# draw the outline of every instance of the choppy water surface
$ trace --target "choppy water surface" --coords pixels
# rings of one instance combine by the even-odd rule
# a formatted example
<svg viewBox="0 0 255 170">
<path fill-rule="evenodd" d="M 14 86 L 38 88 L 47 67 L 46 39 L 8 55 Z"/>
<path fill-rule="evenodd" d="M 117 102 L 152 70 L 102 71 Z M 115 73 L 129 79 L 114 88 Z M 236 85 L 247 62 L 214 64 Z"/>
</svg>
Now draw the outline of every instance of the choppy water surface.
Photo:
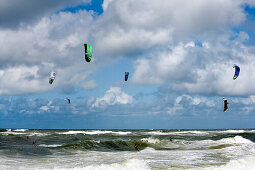
<svg viewBox="0 0 255 170">
<path fill-rule="evenodd" d="M 128 169 L 132 170 L 137 169 L 234 169 L 255 169 L 255 130 L 37 130 L 15 129 L 0 129 L 0 169 L 97 169 L 101 170 L 110 169 Z M 136 143 L 140 151 L 136 151 L 134 147 Z"/>
</svg>

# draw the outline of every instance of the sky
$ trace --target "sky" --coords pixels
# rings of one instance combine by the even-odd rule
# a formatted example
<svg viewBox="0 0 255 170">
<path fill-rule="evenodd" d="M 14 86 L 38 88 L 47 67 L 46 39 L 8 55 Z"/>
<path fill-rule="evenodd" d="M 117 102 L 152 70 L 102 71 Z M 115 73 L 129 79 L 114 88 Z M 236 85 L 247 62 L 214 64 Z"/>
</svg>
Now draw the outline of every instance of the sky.
<svg viewBox="0 0 255 170">
<path fill-rule="evenodd" d="M 62 129 L 199 129 L 254 128 L 255 116 L 255 1 L 251 0 L 170 0 L 71 0 L 60 0 L 56 1 L 48 0 L 1 0 L 0 6 L 0 128 Z M 84 43 L 91 44 L 93 48 L 93 56 L 91 62 L 86 62 L 84 58 Z M 235 63 L 241 68 L 239 77 L 233 81 Z M 223 113 L 223 98 L 229 99 L 229 109 Z M 52 85 L 48 84 L 51 71 L 56 72 L 56 77 Z M 124 81 L 124 73 L 129 72 L 128 81 Z M 66 98 L 70 99 L 72 103 L 67 104 Z"/>
</svg>

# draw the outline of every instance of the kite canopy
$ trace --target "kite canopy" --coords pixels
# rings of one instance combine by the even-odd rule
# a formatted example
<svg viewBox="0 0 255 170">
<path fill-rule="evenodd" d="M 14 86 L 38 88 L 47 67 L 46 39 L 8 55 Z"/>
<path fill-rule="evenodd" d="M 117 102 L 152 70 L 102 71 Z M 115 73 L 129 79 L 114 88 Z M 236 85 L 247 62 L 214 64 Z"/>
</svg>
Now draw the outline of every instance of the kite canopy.
<svg viewBox="0 0 255 170">
<path fill-rule="evenodd" d="M 51 72 L 51 74 L 49 78 L 49 84 L 52 84 L 55 79 L 56 75 L 56 73 L 55 72 Z"/>
<path fill-rule="evenodd" d="M 88 62 L 90 62 L 92 57 L 92 45 L 88 44 L 84 44 L 85 52 L 85 60 Z"/>
<path fill-rule="evenodd" d="M 129 72 L 125 72 L 125 81 L 127 81 L 128 80 Z"/>
<path fill-rule="evenodd" d="M 234 81 L 239 75 L 240 71 L 240 67 L 234 64 L 233 67 L 234 69 L 235 67 L 235 73 L 233 77 Z"/>
<path fill-rule="evenodd" d="M 70 99 L 68 98 L 64 99 L 68 101 L 68 104 L 70 104 Z"/>
<path fill-rule="evenodd" d="M 223 112 L 226 112 L 228 108 L 228 104 L 229 104 L 227 100 L 228 99 L 223 98 L 224 104 L 224 108 Z"/>
</svg>

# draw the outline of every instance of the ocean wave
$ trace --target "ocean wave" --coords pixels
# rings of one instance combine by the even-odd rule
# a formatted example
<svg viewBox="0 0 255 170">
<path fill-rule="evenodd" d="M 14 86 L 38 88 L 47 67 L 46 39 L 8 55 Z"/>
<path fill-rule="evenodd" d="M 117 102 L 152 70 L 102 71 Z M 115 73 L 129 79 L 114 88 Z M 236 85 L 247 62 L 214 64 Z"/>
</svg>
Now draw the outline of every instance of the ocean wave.
<svg viewBox="0 0 255 170">
<path fill-rule="evenodd" d="M 219 140 L 209 140 L 193 141 L 183 141 L 184 143 L 183 142 L 184 146 L 186 144 L 195 145 L 206 146 L 206 145 L 208 146 L 218 144 L 216 145 L 227 144 L 229 145 L 234 144 L 254 144 L 253 142 L 248 139 L 244 138 L 241 136 L 234 136 L 236 137 L 231 137 L 223 138 Z"/>
<path fill-rule="evenodd" d="M 47 133 L 43 133 L 33 132 L 34 133 L 29 133 L 28 136 L 46 136 L 51 135 Z"/>
<path fill-rule="evenodd" d="M 169 135 L 174 133 L 172 132 L 165 132 L 157 131 L 153 131 L 151 132 L 144 132 L 145 134 L 154 135 Z"/>
<path fill-rule="evenodd" d="M 230 129 L 228 130 L 216 130 L 208 131 L 209 133 L 216 134 L 236 134 L 251 133 L 255 133 L 255 130 L 249 129 L 244 129 L 246 130 L 240 129 Z"/>
<path fill-rule="evenodd" d="M 8 131 L 0 132 L 0 134 L 7 135 L 22 135 L 25 133 L 18 132 L 14 132 L 10 129 L 6 130 Z"/>
<path fill-rule="evenodd" d="M 219 167 L 219 169 L 231 169 L 242 170 L 246 169 L 246 170 L 250 169 L 254 169 L 255 165 L 255 157 L 246 157 L 248 158 L 244 158 L 236 160 L 231 160 L 230 162 L 223 166 Z"/>
<path fill-rule="evenodd" d="M 52 148 L 57 147 L 64 146 L 60 144 L 52 144 L 48 145 L 44 144 L 40 144 L 39 146 Z"/>
<path fill-rule="evenodd" d="M 219 142 L 231 144 L 240 144 L 247 143 L 245 144 L 249 143 L 248 144 L 254 143 L 248 139 L 246 139 L 241 136 L 234 136 L 236 137 L 231 137 L 225 138 L 218 140 Z"/>
<path fill-rule="evenodd" d="M 123 135 L 127 135 L 132 133 L 130 132 L 125 132 L 117 131 L 119 132 L 109 131 L 102 131 L 97 130 L 93 131 L 72 131 L 64 132 L 60 132 L 57 134 L 62 134 L 69 135 L 80 134 L 93 135 L 108 134 L 112 134 Z"/>
<path fill-rule="evenodd" d="M 176 139 L 172 141 L 170 141 L 166 139 L 159 139 L 154 137 L 144 138 L 137 140 L 123 140 L 119 139 L 115 140 L 86 140 L 61 146 L 62 147 L 68 149 L 79 149 L 84 150 L 82 149 L 91 150 L 97 150 L 102 151 L 106 150 L 125 151 L 135 151 L 134 146 L 136 143 L 141 151 L 147 147 L 155 148 L 153 149 L 160 150 L 178 149 L 182 150 L 205 149 L 221 149 L 236 145 L 237 144 L 243 148 L 245 148 L 246 145 L 253 146 L 253 142 L 240 136 L 234 136 L 236 137 L 231 137 L 225 138 L 218 140 L 206 140 L 194 141 L 180 140 Z"/>
<path fill-rule="evenodd" d="M 227 131 L 222 131 L 219 133 L 233 133 L 231 134 L 238 133 L 244 133 L 249 131 L 243 130 L 225 130 Z"/>
<path fill-rule="evenodd" d="M 160 143 L 160 140 L 159 139 L 150 137 L 151 138 L 142 138 L 141 141 L 145 141 L 149 143 L 155 144 Z"/>
<path fill-rule="evenodd" d="M 29 129 L 16 129 L 12 131 L 19 132 L 24 132 L 28 130 Z"/>
<path fill-rule="evenodd" d="M 222 149 L 233 146 L 236 146 L 244 149 L 247 147 L 249 148 L 254 146 L 254 143 L 248 139 L 246 139 L 241 136 L 234 136 L 236 137 L 231 137 L 225 138 L 218 140 L 205 140 L 195 141 L 177 140 L 173 141 L 175 142 L 170 142 L 168 145 L 172 144 L 174 146 L 170 147 L 173 148 L 175 147 L 179 149 L 189 150 L 198 149 Z M 165 146 L 160 146 L 163 147 Z M 238 146 L 237 145 L 238 143 Z"/>
<path fill-rule="evenodd" d="M 134 147 L 135 144 L 137 144 L 140 150 L 141 150 L 149 146 L 153 147 L 153 144 L 150 145 L 148 142 L 139 140 L 111 140 L 103 141 L 85 140 L 87 141 L 82 141 L 80 142 L 68 144 L 61 146 L 62 148 L 76 150 L 80 150 L 78 149 L 85 150 L 83 149 L 87 150 L 106 151 L 110 151 L 108 150 L 115 151 L 136 151 Z"/>
<path fill-rule="evenodd" d="M 203 131 L 181 131 L 169 132 L 157 131 L 154 131 L 150 132 L 145 132 L 145 134 L 154 135 L 207 135 L 210 133 Z"/>
<path fill-rule="evenodd" d="M 174 132 L 174 134 L 181 134 L 184 135 L 182 134 L 191 135 L 207 135 L 210 133 L 203 131 L 182 131 L 178 132 Z"/>
</svg>

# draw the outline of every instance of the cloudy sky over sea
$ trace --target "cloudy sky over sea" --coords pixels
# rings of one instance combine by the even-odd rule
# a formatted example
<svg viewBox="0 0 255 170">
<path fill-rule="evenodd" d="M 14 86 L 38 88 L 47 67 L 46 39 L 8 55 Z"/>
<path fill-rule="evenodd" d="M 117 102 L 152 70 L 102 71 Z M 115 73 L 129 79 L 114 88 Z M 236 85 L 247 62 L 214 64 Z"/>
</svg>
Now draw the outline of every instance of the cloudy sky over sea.
<svg viewBox="0 0 255 170">
<path fill-rule="evenodd" d="M 254 128 L 255 111 L 255 1 L 251 0 L 170 0 L 71 0 L 60 0 L 56 1 L 48 0 L 1 0 L 0 6 L 0 128 L 134 128 Z M 91 62 L 87 63 L 84 59 L 84 43 L 92 44 L 93 48 L 93 57 Z M 241 68 L 240 75 L 237 79 L 233 80 L 234 71 L 233 64 L 237 64 Z M 223 98 L 227 98 L 230 104 L 227 112 L 223 112 Z M 51 86 L 48 81 L 51 71 L 56 72 L 56 78 Z M 129 79 L 125 83 L 124 74 L 129 71 Z M 68 105 L 65 98 L 69 98 L 72 102 Z"/>
</svg>

